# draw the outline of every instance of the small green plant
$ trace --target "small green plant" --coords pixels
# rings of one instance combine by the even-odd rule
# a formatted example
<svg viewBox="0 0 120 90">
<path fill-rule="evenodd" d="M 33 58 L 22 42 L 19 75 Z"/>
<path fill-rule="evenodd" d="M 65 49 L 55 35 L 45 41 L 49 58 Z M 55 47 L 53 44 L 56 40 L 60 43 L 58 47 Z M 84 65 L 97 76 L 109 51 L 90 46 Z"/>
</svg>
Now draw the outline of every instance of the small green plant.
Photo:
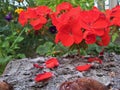
<svg viewBox="0 0 120 90">
<path fill-rule="evenodd" d="M 120 54 L 120 45 L 117 43 L 112 43 L 112 42 L 108 45 L 109 46 L 105 48 L 105 51 L 109 53 L 114 52 L 117 54 Z"/>
</svg>

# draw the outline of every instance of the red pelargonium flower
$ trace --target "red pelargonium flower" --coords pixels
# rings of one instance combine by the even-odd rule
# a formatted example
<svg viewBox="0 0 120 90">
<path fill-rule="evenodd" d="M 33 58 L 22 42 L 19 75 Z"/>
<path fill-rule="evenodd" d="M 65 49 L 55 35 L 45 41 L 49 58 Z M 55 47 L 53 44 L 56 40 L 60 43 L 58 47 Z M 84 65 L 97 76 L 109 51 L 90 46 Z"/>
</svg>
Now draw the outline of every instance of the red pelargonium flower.
<svg viewBox="0 0 120 90">
<path fill-rule="evenodd" d="M 26 13 L 27 12 L 23 11 L 19 14 L 19 16 L 18 20 L 21 25 L 24 26 L 25 26 L 26 23 L 27 25 L 28 18 L 26 17 Z"/>
<path fill-rule="evenodd" d="M 31 21 L 30 23 L 34 30 L 38 30 L 42 28 L 43 25 L 47 22 L 46 18 L 45 18 L 41 16 L 42 17 L 40 17 L 36 19 Z"/>
<path fill-rule="evenodd" d="M 114 17 L 115 16 L 116 17 L 120 17 L 119 13 L 120 15 L 120 6 L 115 6 L 117 7 L 112 8 L 112 11 L 111 16 Z"/>
<path fill-rule="evenodd" d="M 102 64 L 102 60 L 101 59 L 97 57 L 92 57 L 94 58 L 90 58 L 89 57 L 88 62 L 100 62 L 98 63 Z"/>
<path fill-rule="evenodd" d="M 39 74 L 35 77 L 35 81 L 38 82 L 40 82 L 48 79 L 52 77 L 53 75 L 53 73 L 51 72 L 44 72 L 46 73 Z"/>
<path fill-rule="evenodd" d="M 37 14 L 35 8 L 28 7 L 26 11 L 26 16 L 24 17 L 27 17 L 29 19 L 33 19 L 37 17 Z"/>
<path fill-rule="evenodd" d="M 51 12 L 51 8 L 50 10 L 47 6 L 41 6 L 33 8 L 28 7 L 26 11 L 21 12 L 19 15 L 19 19 L 18 20 L 23 27 L 26 23 L 27 25 L 28 19 L 30 23 L 34 30 L 40 30 L 41 29 L 43 25 L 47 23 L 47 18 Z"/>
<path fill-rule="evenodd" d="M 52 58 L 48 59 L 45 63 L 46 67 L 49 68 L 53 68 L 59 66 L 59 63 L 57 59 L 55 58 Z"/>
<path fill-rule="evenodd" d="M 84 34 L 84 38 L 86 43 L 89 44 L 94 44 L 96 41 L 96 35 L 94 33 L 87 31 L 85 31 Z"/>
<path fill-rule="evenodd" d="M 48 7 L 46 6 L 39 6 L 35 8 L 36 10 L 37 15 L 40 16 L 46 17 L 48 15 L 53 11 Z"/>
<path fill-rule="evenodd" d="M 106 14 L 110 21 L 111 21 L 111 25 L 113 25 L 120 26 L 120 19 L 119 21 L 120 17 L 120 6 L 117 6 L 115 7 L 111 10 L 107 9 L 109 10 L 106 10 Z"/>
<path fill-rule="evenodd" d="M 101 40 L 96 43 L 100 46 L 107 46 L 109 44 L 110 40 L 110 36 L 107 30 L 106 32 L 102 37 L 101 35 Z"/>
<path fill-rule="evenodd" d="M 68 11 L 72 8 L 73 8 L 72 4 L 71 4 L 68 2 L 62 2 L 61 4 L 57 5 L 56 9 L 57 13 L 59 13 L 64 10 L 67 11 Z"/>
<path fill-rule="evenodd" d="M 83 38 L 82 32 L 80 28 L 80 25 L 79 27 L 76 23 L 76 25 L 73 25 L 76 27 L 72 27 L 68 25 L 66 25 L 62 27 L 61 28 L 59 32 L 57 34 L 55 39 L 57 44 L 60 40 L 61 42 L 64 46 L 70 46 L 74 44 L 75 42 L 77 44 L 81 42 Z"/>
<path fill-rule="evenodd" d="M 69 11 L 62 14 L 61 14 L 58 18 L 56 14 L 51 15 L 52 19 L 52 22 L 56 27 L 58 31 L 58 33 L 56 35 L 55 42 L 58 43 L 59 41 L 65 46 L 70 46 L 75 43 L 77 44 L 81 42 L 83 38 L 83 34 L 81 28 L 80 21 L 80 17 L 79 19 L 80 15 L 80 11 L 81 11 L 80 7 L 75 7 L 77 8 L 73 8 Z"/>
<path fill-rule="evenodd" d="M 97 36 L 102 36 L 104 33 L 104 29 L 108 27 L 110 24 L 110 23 L 106 17 L 104 13 L 103 13 L 98 10 L 96 10 L 96 8 L 91 9 L 93 10 L 86 11 L 82 11 L 81 14 L 81 20 L 82 28 L 83 28 L 88 31 L 94 32 Z"/>
<path fill-rule="evenodd" d="M 76 69 L 77 70 L 81 72 L 82 71 L 86 71 L 90 69 L 92 65 L 90 64 L 84 64 L 86 65 L 77 66 Z"/>
</svg>

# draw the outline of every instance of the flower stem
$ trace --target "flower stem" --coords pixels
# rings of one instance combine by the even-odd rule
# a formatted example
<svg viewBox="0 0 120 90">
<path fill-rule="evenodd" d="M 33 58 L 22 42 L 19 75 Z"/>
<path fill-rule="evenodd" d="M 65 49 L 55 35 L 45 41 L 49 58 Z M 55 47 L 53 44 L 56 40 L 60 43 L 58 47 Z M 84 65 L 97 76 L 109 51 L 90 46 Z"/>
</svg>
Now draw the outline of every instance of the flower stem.
<svg viewBox="0 0 120 90">
<path fill-rule="evenodd" d="M 17 41 L 24 31 L 26 29 L 23 29 L 19 34 L 18 36 L 12 44 L 10 48 L 11 48 L 15 45 Z"/>
</svg>

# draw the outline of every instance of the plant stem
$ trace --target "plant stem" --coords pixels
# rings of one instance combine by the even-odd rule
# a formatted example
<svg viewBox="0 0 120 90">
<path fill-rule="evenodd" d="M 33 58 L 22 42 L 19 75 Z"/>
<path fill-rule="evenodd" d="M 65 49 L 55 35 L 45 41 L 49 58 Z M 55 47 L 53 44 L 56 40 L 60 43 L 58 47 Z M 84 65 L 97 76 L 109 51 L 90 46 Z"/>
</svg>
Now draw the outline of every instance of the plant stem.
<svg viewBox="0 0 120 90">
<path fill-rule="evenodd" d="M 24 31 L 26 29 L 23 29 L 19 34 L 18 36 L 12 44 L 10 48 L 12 48 L 15 44 Z"/>
<path fill-rule="evenodd" d="M 81 46 L 77 45 L 78 55 L 78 56 L 82 55 L 80 53 L 80 47 Z"/>
</svg>

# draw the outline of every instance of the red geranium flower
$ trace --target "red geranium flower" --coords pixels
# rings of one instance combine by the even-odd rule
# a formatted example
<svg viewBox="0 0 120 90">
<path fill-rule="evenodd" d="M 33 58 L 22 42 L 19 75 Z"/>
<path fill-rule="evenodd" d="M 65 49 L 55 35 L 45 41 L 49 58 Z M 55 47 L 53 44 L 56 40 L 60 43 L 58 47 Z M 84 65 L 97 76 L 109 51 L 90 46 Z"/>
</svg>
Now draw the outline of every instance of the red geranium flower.
<svg viewBox="0 0 120 90">
<path fill-rule="evenodd" d="M 81 71 L 86 71 L 90 69 L 92 65 L 90 64 L 86 64 L 84 65 L 78 66 L 77 65 L 76 70 Z"/>
<path fill-rule="evenodd" d="M 18 20 L 21 25 L 24 26 L 25 26 L 26 23 L 27 25 L 28 18 L 26 17 L 26 13 L 27 12 L 23 11 L 19 14 L 19 16 Z"/>
<path fill-rule="evenodd" d="M 34 30 L 38 30 L 42 28 L 43 25 L 47 22 L 46 18 L 45 18 L 41 16 L 42 17 L 40 17 L 36 19 L 31 21 L 30 23 Z"/>
<path fill-rule="evenodd" d="M 120 26 L 120 6 L 117 6 L 115 7 L 110 10 L 108 10 L 110 9 L 106 10 L 106 14 L 107 18 L 111 21 L 111 25 L 113 25 Z"/>
<path fill-rule="evenodd" d="M 51 16 L 52 18 L 52 22 L 56 27 L 58 31 L 58 33 L 56 35 L 55 42 L 58 43 L 59 41 L 65 46 L 70 46 L 75 43 L 77 44 L 81 42 L 83 38 L 83 34 L 81 28 L 80 21 L 80 17 L 79 19 L 80 15 L 80 7 L 76 7 L 78 8 L 73 8 L 67 12 L 66 12 L 62 14 L 61 14 L 58 18 L 56 14 L 52 14 Z"/>
<path fill-rule="evenodd" d="M 36 10 L 37 15 L 40 16 L 46 17 L 48 15 L 53 11 L 48 7 L 46 6 L 39 6 L 35 8 Z"/>
<path fill-rule="evenodd" d="M 103 13 L 98 10 L 96 10 L 96 8 L 91 9 L 93 10 L 86 11 L 82 11 L 81 14 L 81 20 L 82 28 L 84 28 L 84 29 L 95 33 L 95 35 L 100 36 L 102 36 L 104 33 L 104 29 L 108 27 L 110 24 L 110 23 L 106 17 L 104 13 Z"/>
<path fill-rule="evenodd" d="M 91 32 L 85 31 L 84 34 L 84 38 L 86 43 L 89 44 L 94 44 L 96 41 L 96 35 L 95 34 Z"/>
<path fill-rule="evenodd" d="M 38 82 L 46 80 L 52 77 L 53 75 L 53 73 L 49 72 L 44 72 L 46 73 L 39 74 L 35 77 L 35 81 Z"/>
<path fill-rule="evenodd" d="M 72 4 L 71 4 L 68 2 L 62 2 L 61 4 L 57 5 L 56 9 L 57 13 L 61 13 L 59 12 L 64 10 L 67 11 L 68 11 L 73 7 Z"/>
<path fill-rule="evenodd" d="M 33 19 L 37 17 L 36 9 L 34 8 L 28 7 L 26 11 L 26 17 L 29 19 Z"/>
<path fill-rule="evenodd" d="M 59 63 L 57 59 L 55 58 L 52 58 L 48 59 L 45 63 L 46 67 L 49 68 L 53 68 L 59 66 Z"/>
<path fill-rule="evenodd" d="M 19 19 L 18 19 L 21 25 L 24 26 L 26 23 L 27 25 L 28 19 L 30 23 L 34 30 L 38 30 L 42 28 L 43 25 L 47 23 L 47 18 L 49 15 L 51 11 L 51 9 L 50 9 L 46 6 L 38 6 L 40 7 L 30 8 L 31 7 L 27 8 L 27 10 L 26 11 L 22 11 L 19 15 Z"/>
<path fill-rule="evenodd" d="M 101 46 L 107 46 L 109 44 L 110 40 L 110 36 L 108 32 L 109 32 L 109 30 L 107 31 L 106 32 L 102 37 L 101 35 L 101 39 L 102 40 L 98 41 L 98 45 Z"/>
</svg>

